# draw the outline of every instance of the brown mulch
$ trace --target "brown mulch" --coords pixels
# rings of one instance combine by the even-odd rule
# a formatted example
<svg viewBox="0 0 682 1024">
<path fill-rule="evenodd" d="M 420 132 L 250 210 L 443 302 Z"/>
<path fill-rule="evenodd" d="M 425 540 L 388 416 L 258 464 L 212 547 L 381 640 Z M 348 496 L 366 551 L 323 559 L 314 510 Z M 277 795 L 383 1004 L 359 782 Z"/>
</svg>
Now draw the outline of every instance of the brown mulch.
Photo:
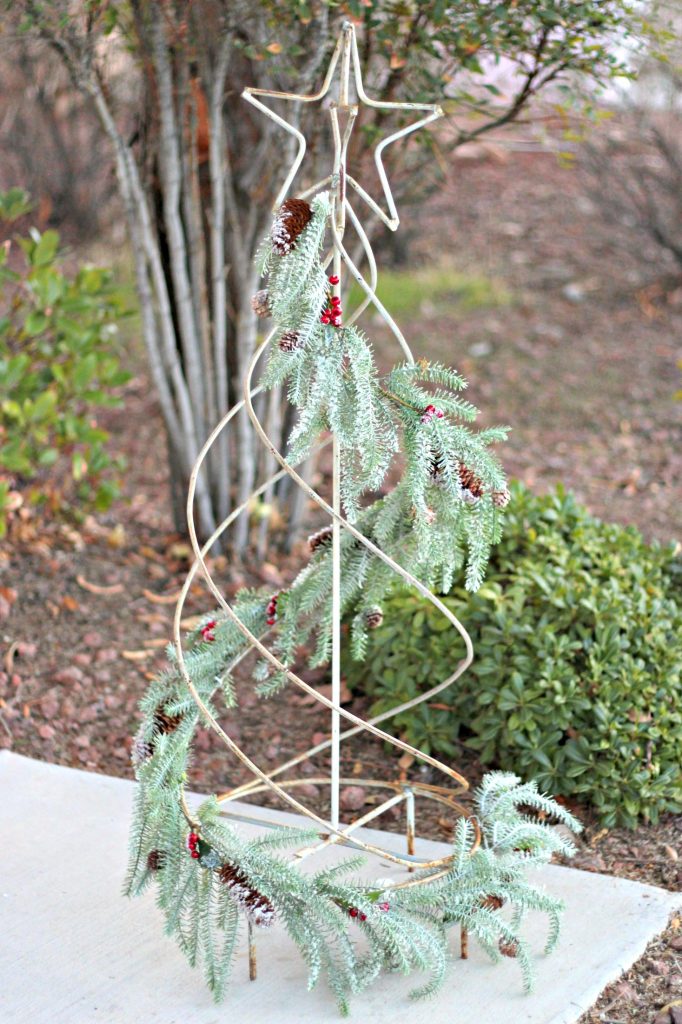
<svg viewBox="0 0 682 1024">
<path fill-rule="evenodd" d="M 647 536 L 663 540 L 682 535 L 682 403 L 675 403 L 682 332 L 682 287 L 650 287 L 671 270 L 654 252 L 600 222 L 579 171 L 562 171 L 551 156 L 522 154 L 472 165 L 462 162 L 447 189 L 421 212 L 420 223 L 429 228 L 429 249 L 415 242 L 416 258 L 446 252 L 461 269 L 484 273 L 504 283 L 516 298 L 508 308 L 437 311 L 426 309 L 407 328 L 416 348 L 454 364 L 471 379 L 470 399 L 484 408 L 484 422 L 509 422 L 514 428 L 503 459 L 512 472 L 540 490 L 561 479 L 598 514 L 639 526 Z M 163 661 L 173 615 L 172 597 L 182 584 L 190 555 L 185 541 L 173 532 L 168 510 L 164 434 L 142 373 L 127 388 L 125 411 L 107 414 L 116 443 L 129 459 L 125 498 L 110 513 L 78 523 L 45 523 L 36 514 L 24 516 L 0 551 L 0 746 L 44 760 L 131 778 L 129 752 L 138 717 L 137 702 Z M 587 825 L 575 866 L 680 890 L 682 821 L 670 815 L 654 826 L 604 832 L 585 809 L 577 808 Z M 245 680 L 239 710 L 223 719 L 230 732 L 256 762 L 268 768 L 320 739 L 329 726 L 326 713 L 292 690 L 260 703 Z M 649 1023 L 663 1007 L 681 997 L 679 919 L 620 982 L 610 988 L 581 1024 Z M 367 809 L 375 795 L 359 780 L 391 776 L 433 782 L 430 773 L 404 761 L 400 767 L 375 740 L 358 738 L 344 746 L 344 773 L 364 790 Z M 228 761 L 212 733 L 200 730 L 190 784 L 203 791 L 220 791 L 247 780 L 240 768 Z M 439 839 L 448 838 L 453 824 L 441 808 L 428 802 L 418 807 L 418 832 Z M 278 590 L 306 558 L 302 544 L 290 556 L 259 568 L 259 577 Z M 218 557 L 213 566 L 218 581 L 229 595 L 256 573 Z M 475 784 L 483 769 L 464 747 L 457 768 Z M 185 614 L 190 617 L 211 607 L 198 583 L 191 592 Z M 304 798 L 319 811 L 326 811 L 325 790 L 311 782 Z M 301 775 L 310 779 L 326 768 L 324 758 L 302 764 Z M 347 705 L 356 715 L 368 714 L 365 702 L 351 699 Z M 398 831 L 404 826 L 399 813 L 381 825 Z"/>
<path fill-rule="evenodd" d="M 643 956 L 620 979 L 605 990 L 593 1008 L 580 1018 L 579 1024 L 682 1024 L 682 919 L 675 915 L 664 933 L 649 943 Z"/>
</svg>

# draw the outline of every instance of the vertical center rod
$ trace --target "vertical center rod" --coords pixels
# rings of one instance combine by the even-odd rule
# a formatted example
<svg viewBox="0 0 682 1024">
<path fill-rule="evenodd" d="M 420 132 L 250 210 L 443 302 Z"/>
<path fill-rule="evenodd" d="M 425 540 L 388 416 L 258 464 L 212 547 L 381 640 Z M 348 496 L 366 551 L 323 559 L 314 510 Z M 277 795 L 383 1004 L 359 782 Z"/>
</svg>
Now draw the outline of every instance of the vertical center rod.
<svg viewBox="0 0 682 1024">
<path fill-rule="evenodd" d="M 351 114 L 342 140 L 337 110 L 349 113 L 349 84 L 350 80 L 351 32 L 344 28 L 341 61 L 338 104 L 330 110 L 334 143 L 334 157 L 333 180 L 335 191 L 335 200 L 332 211 L 337 232 L 342 238 L 345 225 L 345 162 L 347 145 L 355 112 Z M 333 703 L 338 706 L 341 698 L 341 588 L 340 525 L 336 517 L 332 523 L 332 669 L 331 698 Z M 330 820 L 333 828 L 339 828 L 340 752 L 340 716 L 338 711 L 331 710 L 331 761 Z M 333 465 L 332 508 L 337 515 L 341 514 L 340 486 L 340 450 L 338 440 L 334 435 L 332 457 Z M 335 246 L 332 265 L 337 282 L 333 287 L 333 294 L 338 297 L 341 293 L 341 273 L 342 263 L 339 251 Z"/>
</svg>

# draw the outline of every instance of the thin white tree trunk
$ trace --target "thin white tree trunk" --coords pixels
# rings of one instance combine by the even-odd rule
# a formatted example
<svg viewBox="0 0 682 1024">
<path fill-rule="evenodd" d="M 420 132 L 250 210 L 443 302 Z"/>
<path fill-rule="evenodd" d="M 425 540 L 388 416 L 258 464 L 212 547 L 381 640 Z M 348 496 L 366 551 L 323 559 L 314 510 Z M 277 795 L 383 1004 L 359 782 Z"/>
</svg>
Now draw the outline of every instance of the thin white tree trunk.
<svg viewBox="0 0 682 1024">
<path fill-rule="evenodd" d="M 136 263 L 136 278 L 142 287 L 141 298 L 145 299 L 142 309 L 146 345 L 151 354 L 151 364 L 155 385 L 158 381 L 162 413 L 169 429 L 177 442 L 177 450 L 183 459 L 182 471 L 188 477 L 199 449 L 190 398 L 178 356 L 168 293 L 157 242 L 147 201 L 141 183 L 137 166 L 130 151 L 117 127 L 100 85 L 93 75 L 82 81 L 82 87 L 91 95 L 102 125 L 114 148 L 117 174 L 129 221 L 131 234 L 138 243 L 137 260 L 141 259 L 140 246 L 151 274 L 151 283 L 146 269 Z M 197 502 L 202 529 L 211 533 L 215 525 L 206 480 L 201 476 L 197 488 Z M 159 335 L 156 318 L 153 314 L 154 304 L 157 311 L 162 347 L 158 344 Z"/>
<path fill-rule="evenodd" d="M 210 343 L 210 321 L 207 285 L 207 263 L 199 177 L 198 130 L 198 112 L 196 100 L 183 65 L 183 92 L 187 116 L 183 117 L 181 126 L 183 141 L 181 151 L 183 180 L 185 184 L 182 193 L 182 211 L 188 242 L 188 257 L 194 319 L 196 325 L 200 343 L 199 353 L 206 396 L 206 414 L 208 423 L 212 426 L 216 417 L 216 409 L 213 382 L 213 361 Z"/>
<path fill-rule="evenodd" d="M 222 417 L 228 410 L 227 317 L 227 298 L 225 256 L 225 182 L 226 172 L 225 139 L 223 120 L 223 99 L 230 52 L 231 39 L 227 35 L 222 41 L 215 69 L 209 101 L 209 167 L 211 190 L 210 233 L 214 382 L 218 418 Z M 218 458 L 214 467 L 216 478 L 216 517 L 220 522 L 230 513 L 230 459 L 228 434 L 223 430 L 216 445 Z"/>
<path fill-rule="evenodd" d="M 174 103 L 173 79 L 160 11 L 157 5 L 152 5 L 152 27 L 153 49 L 159 95 L 158 103 L 160 127 L 159 164 L 162 183 L 164 221 L 167 233 L 176 312 L 185 371 L 198 435 L 203 438 L 205 431 L 205 391 L 200 357 L 201 347 L 195 320 L 191 286 L 188 271 L 187 246 L 180 211 L 182 185 L 181 142 Z"/>
<path fill-rule="evenodd" d="M 267 435 L 276 443 L 280 427 L 282 396 L 282 387 L 279 385 L 271 390 L 267 396 L 266 426 L 265 427 Z M 257 548 L 257 556 L 259 561 L 263 560 L 266 554 L 267 545 L 270 528 L 270 522 L 268 517 L 264 516 L 261 520 L 258 527 Z M 264 451 L 262 477 L 266 479 L 274 474 L 277 464 L 270 451 Z M 275 485 L 271 483 L 264 492 L 262 500 L 265 506 L 271 506 L 275 498 Z"/>
<path fill-rule="evenodd" d="M 241 378 L 246 372 L 256 346 L 257 330 L 257 322 L 250 303 L 250 296 L 257 286 L 258 274 L 252 263 L 244 275 L 244 286 L 238 297 L 236 336 L 238 344 L 238 371 Z M 239 414 L 238 421 L 237 448 L 239 473 L 238 486 L 238 503 L 246 502 L 253 488 L 256 456 L 254 449 L 256 443 L 250 422 L 245 414 Z M 248 540 L 248 514 L 244 513 L 235 523 L 235 547 L 238 552 L 243 552 Z"/>
</svg>

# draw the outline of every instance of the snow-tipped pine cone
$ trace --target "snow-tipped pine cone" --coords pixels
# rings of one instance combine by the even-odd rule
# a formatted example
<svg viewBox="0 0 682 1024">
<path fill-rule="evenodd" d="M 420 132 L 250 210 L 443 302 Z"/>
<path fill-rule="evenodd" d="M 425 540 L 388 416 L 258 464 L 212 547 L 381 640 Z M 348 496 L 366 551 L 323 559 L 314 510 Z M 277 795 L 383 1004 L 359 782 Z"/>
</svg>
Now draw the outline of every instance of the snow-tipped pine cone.
<svg viewBox="0 0 682 1024">
<path fill-rule="evenodd" d="M 163 868 L 165 861 L 165 855 L 163 851 L 156 849 L 152 849 L 147 856 L 147 867 L 149 871 L 154 872 L 161 870 Z"/>
<path fill-rule="evenodd" d="M 483 485 L 481 479 L 475 475 L 473 471 L 461 463 L 458 469 L 459 478 L 462 489 L 469 494 L 475 499 L 480 498 L 483 494 Z"/>
<path fill-rule="evenodd" d="M 506 957 L 513 958 L 517 957 L 519 949 L 518 942 L 515 940 L 506 940 L 502 938 L 499 942 L 498 947 L 501 954 Z"/>
<path fill-rule="evenodd" d="M 312 553 L 320 547 L 330 542 L 332 538 L 332 526 L 327 526 L 312 534 L 308 538 L 308 544 Z"/>
<path fill-rule="evenodd" d="M 382 624 L 384 617 L 382 609 L 377 606 L 373 606 L 365 611 L 365 623 L 368 629 L 376 629 Z"/>
<path fill-rule="evenodd" d="M 159 705 L 154 715 L 154 725 L 157 733 L 163 735 L 171 733 L 177 729 L 181 722 L 183 717 L 181 714 L 171 715 L 166 712 L 162 705 Z"/>
<path fill-rule="evenodd" d="M 302 344 L 299 332 L 295 330 L 288 330 L 282 334 L 278 343 L 280 350 L 286 352 L 292 352 L 301 347 Z"/>
<path fill-rule="evenodd" d="M 267 289 L 259 289 L 251 298 L 251 306 L 257 317 L 264 319 L 270 316 L 272 311 L 270 306 L 269 293 Z"/>
<path fill-rule="evenodd" d="M 295 248 L 296 240 L 312 218 L 312 207 L 304 200 L 293 198 L 285 201 L 277 213 L 271 231 L 271 238 L 273 246 L 280 255 L 285 255 Z"/>
<path fill-rule="evenodd" d="M 511 493 L 508 488 L 505 487 L 504 489 L 495 491 L 492 494 L 492 501 L 496 508 L 503 509 L 508 505 L 511 499 Z"/>
<path fill-rule="evenodd" d="M 479 904 L 481 908 L 492 910 L 498 910 L 503 906 L 505 901 L 504 898 L 496 894 L 490 894 L 481 898 Z"/>
</svg>

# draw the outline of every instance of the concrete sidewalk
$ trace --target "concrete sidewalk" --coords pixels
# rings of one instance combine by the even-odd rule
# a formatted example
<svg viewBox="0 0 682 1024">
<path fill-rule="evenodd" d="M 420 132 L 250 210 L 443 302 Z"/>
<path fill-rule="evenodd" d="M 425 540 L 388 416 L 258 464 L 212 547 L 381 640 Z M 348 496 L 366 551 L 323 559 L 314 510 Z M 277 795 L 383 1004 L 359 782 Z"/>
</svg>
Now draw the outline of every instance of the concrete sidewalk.
<svg viewBox="0 0 682 1024">
<path fill-rule="evenodd" d="M 249 983 L 245 944 L 239 950 L 226 1003 L 215 1007 L 198 971 L 191 970 L 174 943 L 163 935 L 162 918 L 151 893 L 133 902 L 120 897 L 125 866 L 129 817 L 134 783 L 34 761 L 0 751 L 0 815 L 3 852 L 0 861 L 0 1022 L 6 1024 L 126 1024 L 132 1020 L 153 1024 L 325 1024 L 340 1020 L 332 998 L 323 985 L 308 994 L 305 967 L 283 929 L 276 926 L 258 937 L 259 979 Z M 682 898 L 650 886 L 551 865 L 536 874 L 538 879 L 567 903 L 562 942 L 552 958 L 538 957 L 538 988 L 530 998 L 522 994 L 520 972 L 512 960 L 493 966 L 472 940 L 470 960 L 454 960 L 444 988 L 435 1001 L 410 1003 L 405 996 L 418 979 L 385 976 L 351 1003 L 354 1020 L 384 1024 L 408 1020 L 415 1024 L 573 1024 L 606 986 L 637 959 L 651 938 L 663 929 L 672 910 L 682 904 Z M 388 848 L 402 851 L 402 837 L 365 829 L 362 833 Z M 527 931 L 540 953 L 544 941 L 545 921 L 530 917 Z M 444 851 L 445 844 L 421 841 L 417 852 Z M 395 867 L 375 865 L 372 873 L 396 876 Z M 296 816 L 267 810 L 264 815 L 292 821 Z M 325 856 L 337 859 L 347 855 L 336 848 Z M 255 827 L 239 825 L 246 835 Z"/>
</svg>

